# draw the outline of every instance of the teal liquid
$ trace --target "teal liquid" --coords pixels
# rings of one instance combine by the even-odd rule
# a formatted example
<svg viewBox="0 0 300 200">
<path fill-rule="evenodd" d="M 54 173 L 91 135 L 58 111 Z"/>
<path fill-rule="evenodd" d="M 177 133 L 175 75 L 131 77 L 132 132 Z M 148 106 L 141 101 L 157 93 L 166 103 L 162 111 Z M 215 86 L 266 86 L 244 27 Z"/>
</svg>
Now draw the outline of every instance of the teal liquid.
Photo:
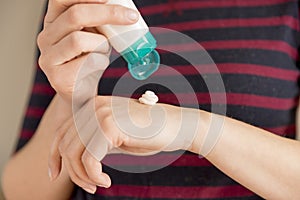
<svg viewBox="0 0 300 200">
<path fill-rule="evenodd" d="M 121 54 L 128 64 L 128 69 L 133 78 L 134 78 L 138 80 L 144 80 L 148 78 L 156 71 L 157 71 L 160 64 L 160 57 L 158 53 L 155 49 L 157 45 L 156 46 L 156 41 L 150 32 L 147 32 L 143 37 L 138 40 L 132 45 L 124 51 Z"/>
<path fill-rule="evenodd" d="M 131 64 L 132 63 L 128 63 L 128 68 L 130 73 L 135 79 L 140 80 L 144 80 L 148 78 L 156 71 L 157 71 L 160 64 L 160 58 L 158 53 L 155 49 L 148 54 L 139 60 L 135 63 Z"/>
</svg>

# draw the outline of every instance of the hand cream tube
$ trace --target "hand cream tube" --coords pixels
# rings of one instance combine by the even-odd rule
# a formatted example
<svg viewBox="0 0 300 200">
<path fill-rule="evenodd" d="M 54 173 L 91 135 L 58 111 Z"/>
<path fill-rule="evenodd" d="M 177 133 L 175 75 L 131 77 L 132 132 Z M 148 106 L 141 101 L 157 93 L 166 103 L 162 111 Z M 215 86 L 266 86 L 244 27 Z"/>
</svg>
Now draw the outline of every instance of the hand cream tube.
<svg viewBox="0 0 300 200">
<path fill-rule="evenodd" d="M 120 53 L 127 62 L 129 71 L 134 78 L 138 80 L 145 80 L 150 76 L 157 70 L 160 63 L 160 57 L 158 53 L 155 49 L 157 46 L 156 41 L 152 34 L 150 33 L 149 28 L 140 14 L 139 20 L 135 24 L 129 25 L 109 25 L 111 24 L 104 25 L 98 28 L 108 39 L 110 43 L 116 51 Z M 108 0 L 107 4 L 116 4 L 131 8 L 137 10 L 135 5 L 132 0 Z"/>
</svg>

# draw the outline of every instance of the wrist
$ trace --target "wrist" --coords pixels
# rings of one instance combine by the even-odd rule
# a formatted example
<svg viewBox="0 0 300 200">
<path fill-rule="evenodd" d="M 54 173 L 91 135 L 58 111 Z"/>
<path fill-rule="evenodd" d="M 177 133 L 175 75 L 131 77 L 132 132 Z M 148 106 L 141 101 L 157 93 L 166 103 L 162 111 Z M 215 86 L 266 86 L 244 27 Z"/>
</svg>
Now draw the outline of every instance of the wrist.
<svg viewBox="0 0 300 200">
<path fill-rule="evenodd" d="M 51 103 L 47 109 L 46 113 L 46 118 L 50 118 L 48 119 L 51 120 L 53 124 L 59 125 L 63 123 L 72 116 L 72 106 L 71 104 L 67 102 L 57 94 L 56 94 Z"/>
<path fill-rule="evenodd" d="M 219 139 L 223 132 L 223 128 L 226 118 L 225 116 L 220 115 L 203 111 L 201 111 L 200 124 L 199 130 L 191 146 L 190 151 L 194 153 L 198 154 L 204 157 L 207 157 L 217 144 Z"/>
<path fill-rule="evenodd" d="M 36 135 L 46 135 L 50 137 L 49 141 L 52 141 L 54 136 L 57 132 L 57 131 L 72 115 L 71 108 L 72 107 L 68 105 L 56 94 L 47 108 L 47 109 L 44 113 L 38 128 L 37 131 Z"/>
<path fill-rule="evenodd" d="M 196 131 L 195 136 L 190 146 L 187 150 L 191 152 L 196 154 L 201 155 L 201 151 L 203 144 L 203 142 L 208 132 L 209 126 L 211 122 L 211 113 L 201 110 L 199 110 L 199 118 L 198 127 Z"/>
</svg>

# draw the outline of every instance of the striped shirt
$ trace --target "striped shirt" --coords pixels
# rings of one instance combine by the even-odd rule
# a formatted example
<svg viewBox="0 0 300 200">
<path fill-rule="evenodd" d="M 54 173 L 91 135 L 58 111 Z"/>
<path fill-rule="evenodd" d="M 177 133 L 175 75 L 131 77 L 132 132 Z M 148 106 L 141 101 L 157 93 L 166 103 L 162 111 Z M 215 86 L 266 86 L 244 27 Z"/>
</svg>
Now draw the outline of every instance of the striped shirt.
<svg viewBox="0 0 300 200">
<path fill-rule="evenodd" d="M 298 80 L 299 76 L 300 23 L 299 14 L 299 0 L 270 0 L 266 1 L 256 0 L 168 0 L 140 0 L 135 2 L 149 26 L 166 28 L 178 31 L 191 38 L 201 45 L 207 51 L 217 67 L 217 71 L 209 66 L 213 63 L 203 63 L 200 57 L 196 65 L 203 66 L 200 71 L 187 60 L 177 55 L 177 52 L 184 52 L 191 56 L 199 49 L 193 49 L 193 45 L 181 41 L 167 40 L 170 33 L 162 31 L 155 34 L 157 38 L 166 38 L 157 44 L 163 66 L 150 78 L 152 82 L 141 86 L 133 91 L 126 91 L 127 87 L 142 84 L 126 74 L 127 72 L 126 62 L 120 58 L 116 59 L 105 72 L 99 83 L 99 94 L 113 94 L 136 98 L 147 89 L 151 89 L 157 93 L 161 102 L 186 107 L 197 107 L 204 110 L 211 111 L 213 106 L 221 106 L 226 103 L 226 115 L 285 137 L 295 138 L 295 112 L 298 104 L 299 88 Z M 102 169 L 111 176 L 113 184 L 109 189 L 98 188 L 95 195 L 88 194 L 79 188 L 75 188 L 72 199 L 118 199 L 122 200 L 145 199 L 186 199 L 261 199 L 259 197 L 224 174 L 205 159 L 200 159 L 198 155 L 186 152 L 175 161 L 161 169 L 145 173 L 130 173 L 120 171 L 106 165 Z M 55 93 L 41 70 L 37 68 L 31 96 L 27 110 L 17 149 L 22 148 L 34 133 L 44 112 Z M 119 154 L 109 157 L 115 164 L 130 168 L 141 165 L 145 167 L 160 164 L 154 160 L 160 161 L 178 154 L 182 152 L 160 153 L 150 158 L 137 159 L 132 156 L 123 156 L 122 162 L 117 162 Z M 224 91 L 217 87 L 207 88 L 207 80 L 214 80 L 220 74 L 224 85 Z M 190 84 L 190 90 L 183 86 L 177 81 L 182 77 Z M 121 76 L 126 85 L 123 90 L 116 90 Z M 212 97 L 226 95 L 226 102 L 219 101 Z M 163 47 L 170 45 L 175 52 L 167 52 Z M 196 96 L 194 100 L 188 97 L 192 94 Z M 162 84 L 161 82 L 167 83 L 168 87 Z M 179 101 L 178 96 L 184 97 Z M 168 71 L 166 66 L 172 67 Z M 176 88 L 175 93 L 171 88 Z"/>
</svg>

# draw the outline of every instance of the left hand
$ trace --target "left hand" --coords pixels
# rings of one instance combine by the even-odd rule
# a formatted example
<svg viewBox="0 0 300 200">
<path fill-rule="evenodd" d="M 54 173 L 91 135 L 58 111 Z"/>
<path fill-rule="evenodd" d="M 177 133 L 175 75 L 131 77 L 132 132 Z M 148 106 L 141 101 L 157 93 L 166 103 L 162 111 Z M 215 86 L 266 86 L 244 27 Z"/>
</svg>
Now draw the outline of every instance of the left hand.
<svg viewBox="0 0 300 200">
<path fill-rule="evenodd" d="M 107 174 L 103 174 L 100 162 L 104 157 L 110 151 L 116 148 L 127 153 L 137 155 L 152 154 L 163 151 L 172 151 L 181 149 L 186 150 L 190 147 L 193 139 L 192 135 L 186 133 L 187 129 L 181 125 L 188 122 L 183 117 L 188 115 L 182 113 L 188 113 L 196 118 L 199 114 L 198 110 L 191 109 L 187 109 L 165 104 L 158 104 L 154 106 L 143 105 L 136 100 L 127 98 L 106 96 L 97 96 L 94 103 L 97 119 L 97 124 L 94 124 L 92 119 L 95 113 L 91 113 L 88 117 L 85 111 L 82 116 L 77 117 L 74 124 L 73 119 L 69 120 L 61 129 L 52 147 L 49 160 L 49 167 L 56 178 L 61 170 L 61 159 L 68 170 L 70 176 L 74 183 L 86 189 L 86 185 L 94 185 L 94 189 L 86 190 L 94 193 L 96 185 L 101 186 L 109 187 L 111 182 Z"/>
</svg>

